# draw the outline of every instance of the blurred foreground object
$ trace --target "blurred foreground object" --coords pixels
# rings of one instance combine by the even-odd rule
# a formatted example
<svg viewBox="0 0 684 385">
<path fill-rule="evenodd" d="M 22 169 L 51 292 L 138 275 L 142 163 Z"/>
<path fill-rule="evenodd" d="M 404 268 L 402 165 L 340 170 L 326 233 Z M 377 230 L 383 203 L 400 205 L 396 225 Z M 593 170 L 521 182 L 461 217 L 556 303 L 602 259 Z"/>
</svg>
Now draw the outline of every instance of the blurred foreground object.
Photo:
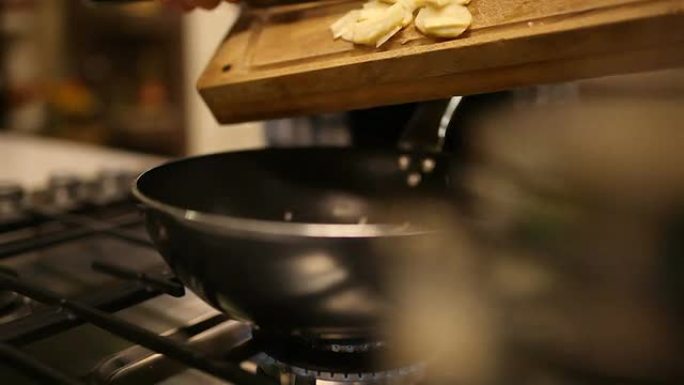
<svg viewBox="0 0 684 385">
<path fill-rule="evenodd" d="M 480 116 L 477 127 L 473 127 L 475 162 L 466 182 L 475 200 L 471 211 L 485 243 L 494 286 L 509 336 L 544 359 L 600 377 L 678 383 L 682 373 L 682 321 L 684 298 L 681 281 L 684 277 L 684 235 L 682 227 L 684 211 L 684 139 L 681 122 L 684 97 L 683 71 L 669 71 L 656 74 L 582 82 L 570 86 L 575 92 L 556 93 L 562 85 L 515 93 L 511 102 Z"/>
<path fill-rule="evenodd" d="M 394 250 L 393 283 L 400 310 L 387 321 L 394 334 L 393 354 L 423 362 L 427 366 L 425 383 L 483 385 L 506 383 L 519 385 L 616 384 L 681 384 L 684 352 L 684 157 L 684 133 L 681 129 L 684 97 L 684 70 L 669 71 L 531 88 L 464 99 L 459 123 L 469 138 L 468 161 L 462 181 L 468 193 L 460 214 L 434 208 L 428 215 L 450 231 L 445 236 Z"/>
</svg>

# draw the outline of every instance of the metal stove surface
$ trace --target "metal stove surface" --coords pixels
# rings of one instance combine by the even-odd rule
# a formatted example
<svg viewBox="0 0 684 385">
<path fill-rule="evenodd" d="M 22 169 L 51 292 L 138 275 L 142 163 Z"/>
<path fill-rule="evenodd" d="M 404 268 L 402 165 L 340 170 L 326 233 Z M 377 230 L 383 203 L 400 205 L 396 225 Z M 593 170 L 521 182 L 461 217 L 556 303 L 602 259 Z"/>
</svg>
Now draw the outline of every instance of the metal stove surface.
<svg viewBox="0 0 684 385">
<path fill-rule="evenodd" d="M 0 189 L 0 383 L 15 384 L 57 383 L 70 384 L 218 384 L 233 383 L 257 385 L 266 384 L 407 384 L 402 371 L 348 371 L 342 366 L 336 371 L 336 357 L 328 361 L 328 366 L 291 365 L 267 352 L 268 343 L 254 337 L 251 326 L 227 318 L 184 289 L 176 280 L 147 237 L 142 216 L 128 193 L 133 173 L 114 170 L 103 170 L 89 178 L 61 173 L 50 176 L 44 188 L 29 191 L 18 183 L 4 182 Z M 358 354 L 354 349 L 348 352 L 327 352 L 334 355 Z"/>
<path fill-rule="evenodd" d="M 22 347 L 22 350 L 44 364 L 77 378 L 87 379 L 107 359 L 137 345 L 90 324 L 76 327 Z M 218 313 L 192 294 L 187 294 L 181 299 L 168 296 L 160 296 L 124 310 L 114 313 L 115 316 L 156 333 L 163 334 L 182 327 L 193 324 L 196 320 L 218 315 Z M 0 384 L 40 384 L 45 382 L 33 380 L 13 368 L 0 364 Z M 101 383 L 110 383 L 101 379 Z"/>
<path fill-rule="evenodd" d="M 164 333 L 169 338 L 181 340 L 194 349 L 218 360 L 238 362 L 243 369 L 262 376 L 273 384 L 288 385 L 345 385 L 361 384 L 386 385 L 415 385 L 419 383 L 424 369 L 422 365 L 375 372 L 338 372 L 299 367 L 287 364 L 274 358 L 261 350 L 266 347 L 255 337 L 252 327 L 248 324 L 232 320 L 226 320 L 222 315 L 209 315 L 196 319 L 193 324 Z M 113 355 L 99 364 L 88 379 L 95 384 L 131 385 L 136 384 L 198 384 L 215 385 L 228 383 L 202 372 L 188 368 L 164 356 L 138 346 L 134 346 Z"/>
<path fill-rule="evenodd" d="M 331 385 L 335 384 L 378 385 L 415 385 L 423 382 L 424 366 L 411 362 L 385 366 L 371 359 L 385 345 L 372 341 L 340 341 L 330 344 L 319 341 L 304 341 L 299 337 L 272 335 L 243 323 L 231 321 L 183 288 L 175 279 L 146 236 L 141 214 L 127 193 L 128 188 L 117 172 L 102 172 L 94 180 L 61 174 L 51 177 L 45 190 L 17 192 L 16 185 L 0 191 L 0 304 L 14 302 L 13 312 L 0 315 L 0 384 L 168 384 Z"/>
<path fill-rule="evenodd" d="M 183 287 L 173 280 L 167 266 L 151 245 L 144 229 L 142 215 L 129 193 L 132 181 L 139 171 L 161 161 L 157 158 L 59 141 L 7 135 L 0 135 L 0 276 L 0 384 L 19 384 L 72 383 L 73 379 L 84 379 L 104 358 L 136 344 L 91 324 L 71 311 L 61 301 L 74 301 L 90 308 L 110 312 L 124 321 L 155 333 L 161 333 L 193 323 L 198 318 L 217 315 L 215 311 L 190 293 L 183 295 Z M 59 296 L 58 303 L 45 303 L 44 298 L 18 294 L 12 283 L 26 284 Z"/>
<path fill-rule="evenodd" d="M 221 384 L 278 385 L 383 385 L 454 384 L 452 372 L 442 377 L 439 370 L 451 371 L 452 357 L 445 357 L 437 371 L 433 360 L 429 367 L 413 363 L 367 369 L 347 364 L 365 350 L 379 348 L 377 344 L 330 345 L 330 352 L 312 351 L 322 359 L 278 349 L 278 345 L 248 324 L 230 320 L 184 289 L 174 278 L 145 235 L 142 217 L 127 194 L 126 177 L 115 171 L 103 170 L 84 179 L 78 175 L 53 174 L 39 190 L 22 188 L 21 183 L 0 184 L 0 384 L 111 384 L 216 385 Z M 505 368 L 505 383 L 524 385 L 648 384 L 681 382 L 656 382 L 597 376 L 534 358 L 511 349 L 511 364 Z M 3 165 L 19 165 L 27 158 L 21 154 L 11 155 L 0 147 L 0 169 L 0 176 L 13 175 L 2 170 Z M 409 334 L 419 340 L 424 339 L 426 330 L 411 330 Z M 436 324 L 432 335 L 442 339 L 444 325 Z M 504 382 L 465 382 L 459 384 L 496 385 Z M 323 360 L 328 355 L 339 357 L 348 353 L 350 358 Z M 67 152 L 60 151 L 65 165 L 71 162 Z"/>
<path fill-rule="evenodd" d="M 13 217 L 0 225 L 0 305 L 19 298 L 18 311 L 0 315 L 0 384 L 114 384 L 118 385 L 145 384 L 184 385 L 188 384 L 311 385 L 407 385 L 453 383 L 432 381 L 434 371 L 414 362 L 390 366 L 358 365 L 360 356 L 384 345 L 373 342 L 325 345 L 319 341 L 294 348 L 289 339 L 280 340 L 247 324 L 229 320 L 175 282 L 166 265 L 146 238 L 141 216 L 133 202 L 124 195 L 113 194 L 111 199 L 74 200 L 69 181 L 58 210 L 44 210 L 44 206 L 14 202 L 15 194 L 9 194 L 11 204 L 4 206 Z M 530 381 L 512 381 L 522 385 L 564 385 L 618 383 L 557 380 L 556 374 L 548 375 L 532 365 L 531 376 L 524 368 L 516 377 L 532 376 Z M 50 202 L 54 192 L 35 196 L 37 202 Z M 0 207 L 4 199 L 0 193 Z"/>
<path fill-rule="evenodd" d="M 48 289 L 61 296 L 111 310 L 126 308 L 116 313 L 123 320 L 138 325 L 156 333 L 160 333 L 192 323 L 195 319 L 210 315 L 217 315 L 216 311 L 191 294 L 178 298 L 162 295 L 154 280 L 141 280 L 139 276 L 154 277 L 162 283 L 170 274 L 166 265 L 150 244 L 143 228 L 141 215 L 133 202 L 126 197 L 96 205 L 90 204 L 73 210 L 44 215 L 31 208 L 25 209 L 19 222 L 4 221 L 0 237 L 0 265 L 3 273 Z M 45 365 L 77 377 L 84 377 L 103 359 L 133 344 L 91 325 L 74 326 L 82 322 L 68 312 L 16 294 L 9 291 L 0 291 L 1 297 L 12 306 L 0 306 L 0 341 L 15 346 Z M 45 383 L 28 378 L 15 369 L 14 365 L 6 365 L 0 360 L 0 383 L 15 384 Z"/>
</svg>

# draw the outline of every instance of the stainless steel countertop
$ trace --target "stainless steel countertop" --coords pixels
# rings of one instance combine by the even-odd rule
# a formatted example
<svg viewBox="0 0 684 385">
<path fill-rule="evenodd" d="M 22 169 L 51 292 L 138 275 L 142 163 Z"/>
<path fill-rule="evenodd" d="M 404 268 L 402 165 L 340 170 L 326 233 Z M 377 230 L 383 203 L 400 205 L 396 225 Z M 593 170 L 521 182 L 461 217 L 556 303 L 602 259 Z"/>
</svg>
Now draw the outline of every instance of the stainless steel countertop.
<svg viewBox="0 0 684 385">
<path fill-rule="evenodd" d="M 14 134 L 0 133 L 0 181 L 6 181 L 19 184 L 25 188 L 31 189 L 38 188 L 47 181 L 50 174 L 57 172 L 67 172 L 84 177 L 88 177 L 103 169 L 116 169 L 142 171 L 165 160 L 161 157 L 154 156 L 118 150 L 56 139 Z"/>
</svg>

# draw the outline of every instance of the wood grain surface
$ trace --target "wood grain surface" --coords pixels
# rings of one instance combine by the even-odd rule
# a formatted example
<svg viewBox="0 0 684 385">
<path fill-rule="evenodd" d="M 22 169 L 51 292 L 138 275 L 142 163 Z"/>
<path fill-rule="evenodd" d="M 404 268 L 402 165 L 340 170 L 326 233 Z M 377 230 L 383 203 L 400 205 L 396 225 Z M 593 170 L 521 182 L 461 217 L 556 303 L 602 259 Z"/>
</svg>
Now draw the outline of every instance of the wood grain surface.
<svg viewBox="0 0 684 385">
<path fill-rule="evenodd" d="M 218 120 L 223 123 L 344 110 L 492 91 L 521 86 L 680 66 L 684 65 L 684 0 L 473 0 L 469 6 L 474 18 L 472 28 L 458 39 L 441 41 L 425 37 L 410 26 L 379 49 L 357 46 L 331 37 L 329 25 L 347 11 L 359 6 L 359 1 L 326 1 L 245 11 L 218 49 L 199 80 L 198 87 L 203 98 Z"/>
</svg>

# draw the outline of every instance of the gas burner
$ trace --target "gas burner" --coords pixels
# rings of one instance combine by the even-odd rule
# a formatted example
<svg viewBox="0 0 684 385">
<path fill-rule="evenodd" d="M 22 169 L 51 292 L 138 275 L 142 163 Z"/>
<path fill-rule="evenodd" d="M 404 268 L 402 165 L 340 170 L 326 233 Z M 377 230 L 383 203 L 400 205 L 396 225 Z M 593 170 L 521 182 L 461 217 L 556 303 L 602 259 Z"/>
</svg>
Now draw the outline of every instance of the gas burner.
<svg viewBox="0 0 684 385">
<path fill-rule="evenodd" d="M 348 353 L 366 352 L 375 350 L 383 348 L 385 344 L 381 341 L 375 341 L 371 342 L 347 343 L 331 343 L 322 345 L 322 347 L 333 352 Z"/>
<path fill-rule="evenodd" d="M 83 181 L 74 175 L 67 173 L 55 173 L 49 177 L 46 194 L 50 206 L 59 210 L 71 210 L 77 207 L 82 203 L 83 193 Z"/>
<path fill-rule="evenodd" d="M 90 185 L 88 196 L 90 201 L 97 204 L 105 204 L 123 199 L 129 194 L 133 182 L 135 178 L 135 174 L 128 171 L 116 169 L 104 169 L 98 173 Z"/>
<path fill-rule="evenodd" d="M 0 290 L 0 324 L 8 322 L 25 316 L 31 313 L 32 310 L 30 305 L 31 301 L 27 298 L 20 295 L 12 291 Z M 7 274 L 13 276 L 17 275 L 14 271 L 0 267 L 0 274 Z"/>
<path fill-rule="evenodd" d="M 7 223 L 21 219 L 25 214 L 24 196 L 25 196 L 24 190 L 17 184 L 9 182 L 4 182 L 0 181 L 0 223 Z"/>
<path fill-rule="evenodd" d="M 384 342 L 371 339 L 353 339 L 328 341 L 264 333 L 263 331 L 255 331 L 254 338 L 265 351 L 256 358 L 257 363 L 264 373 L 280 380 L 282 384 L 303 384 L 312 385 L 320 383 L 363 384 L 412 385 L 419 383 L 423 373 L 423 364 L 399 362 L 389 363 L 387 359 L 387 348 Z"/>
<path fill-rule="evenodd" d="M 0 291 L 0 324 L 9 322 L 23 317 L 28 315 L 32 312 L 31 301 L 28 299 L 15 293 L 6 291 Z"/>
<path fill-rule="evenodd" d="M 421 383 L 425 369 L 422 364 L 390 366 L 372 365 L 364 359 L 365 365 L 350 365 L 351 361 L 358 360 L 367 353 L 326 353 L 341 361 L 337 362 L 326 362 L 328 369 L 322 367 L 322 361 L 307 366 L 302 359 L 317 355 L 319 351 L 310 347 L 310 341 L 303 342 L 301 338 L 273 338 L 245 323 L 236 321 L 226 321 L 224 316 L 216 313 L 210 318 L 200 318 L 185 327 L 164 333 L 170 339 L 182 341 L 185 346 L 207 357 L 217 358 L 218 362 L 237 363 L 241 369 L 256 375 L 262 384 L 299 385 L 365 385 L 416 385 Z M 202 384 L 224 384 L 228 383 L 187 368 L 182 364 L 162 354 L 157 354 L 141 346 L 134 346 L 105 359 L 88 375 L 89 383 L 105 385 L 121 385 L 145 383 Z M 293 342 L 302 347 L 307 346 L 308 355 L 304 356 L 297 348 L 287 349 L 280 344 L 286 341 Z M 292 353 L 293 356 L 274 358 L 275 349 L 282 354 Z M 270 346 L 273 342 L 278 346 Z M 361 370 L 351 370 L 355 367 Z"/>
<path fill-rule="evenodd" d="M 302 384 L 309 385 L 324 384 L 328 385 L 337 384 L 409 385 L 419 384 L 423 377 L 425 368 L 423 364 L 418 364 L 397 368 L 374 371 L 340 371 L 334 368 L 326 370 L 318 369 L 312 369 L 291 365 L 278 360 L 265 354 L 261 354 L 255 359 L 263 372 L 280 381 L 281 385 L 298 385 Z"/>
</svg>

